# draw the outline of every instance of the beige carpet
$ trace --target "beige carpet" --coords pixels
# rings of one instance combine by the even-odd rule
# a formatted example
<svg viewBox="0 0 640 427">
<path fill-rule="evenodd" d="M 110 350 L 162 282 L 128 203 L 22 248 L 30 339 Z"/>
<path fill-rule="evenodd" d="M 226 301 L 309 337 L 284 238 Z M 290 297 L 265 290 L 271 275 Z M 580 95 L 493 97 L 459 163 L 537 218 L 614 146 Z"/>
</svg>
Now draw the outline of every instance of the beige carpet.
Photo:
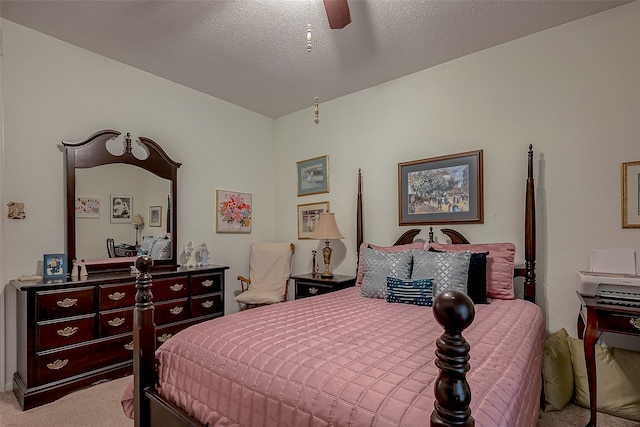
<svg viewBox="0 0 640 427">
<path fill-rule="evenodd" d="M 77 426 L 84 427 L 133 427 L 133 421 L 127 418 L 121 409 L 120 400 L 122 394 L 131 377 L 127 377 L 100 384 L 68 395 L 52 403 L 26 411 L 21 411 L 12 391 L 0 394 L 0 427 L 42 427 L 46 426 L 57 427 Z M 538 423 L 538 427 L 569 427 L 576 426 L 583 427 L 589 419 L 589 410 L 574 405 L 570 405 L 562 411 L 547 413 L 541 412 L 541 417 Z M 618 418 L 605 414 L 598 413 L 598 427 L 639 427 L 640 423 Z"/>
</svg>

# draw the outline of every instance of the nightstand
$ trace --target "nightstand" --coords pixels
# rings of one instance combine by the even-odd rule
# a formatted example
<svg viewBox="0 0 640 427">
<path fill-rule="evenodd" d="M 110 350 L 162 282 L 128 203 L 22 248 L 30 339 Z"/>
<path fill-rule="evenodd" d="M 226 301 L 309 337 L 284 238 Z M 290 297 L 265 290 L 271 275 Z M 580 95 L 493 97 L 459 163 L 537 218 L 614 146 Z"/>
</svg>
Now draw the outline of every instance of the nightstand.
<svg viewBox="0 0 640 427">
<path fill-rule="evenodd" d="M 309 274 L 303 274 L 291 276 L 291 279 L 295 280 L 295 299 L 309 297 L 332 292 L 349 287 L 354 286 L 357 278 L 353 276 L 338 275 L 334 274 L 333 278 L 329 279 L 322 279 L 318 273 L 315 277 L 308 273 Z"/>
</svg>

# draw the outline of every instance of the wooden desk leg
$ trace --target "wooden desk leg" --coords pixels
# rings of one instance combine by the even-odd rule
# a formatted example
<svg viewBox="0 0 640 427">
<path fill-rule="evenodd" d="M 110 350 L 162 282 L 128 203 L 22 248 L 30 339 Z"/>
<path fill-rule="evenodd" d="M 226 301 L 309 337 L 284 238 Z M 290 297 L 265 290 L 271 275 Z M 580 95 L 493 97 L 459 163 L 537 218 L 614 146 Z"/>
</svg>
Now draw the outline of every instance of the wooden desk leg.
<svg viewBox="0 0 640 427">
<path fill-rule="evenodd" d="M 587 308 L 587 323 L 584 335 L 584 348 L 587 374 L 589 389 L 591 418 L 586 427 L 596 427 L 597 402 L 597 392 L 596 369 L 595 345 L 599 335 L 597 321 L 597 311 Z"/>
</svg>

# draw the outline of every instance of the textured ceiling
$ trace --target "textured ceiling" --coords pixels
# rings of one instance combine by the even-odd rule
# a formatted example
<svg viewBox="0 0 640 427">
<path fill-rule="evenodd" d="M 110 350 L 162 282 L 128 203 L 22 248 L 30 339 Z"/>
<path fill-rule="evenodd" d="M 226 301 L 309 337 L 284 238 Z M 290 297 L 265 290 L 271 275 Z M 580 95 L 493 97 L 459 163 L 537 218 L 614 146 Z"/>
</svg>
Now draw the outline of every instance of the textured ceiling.
<svg viewBox="0 0 640 427">
<path fill-rule="evenodd" d="M 312 106 L 315 93 L 315 65 L 317 60 L 318 80 L 317 87 L 320 103 L 369 87 L 502 43 L 621 5 L 629 1 L 519 0 L 349 0 L 352 23 L 340 30 L 329 29 L 322 2 L 318 0 L 221 0 L 127 1 L 77 0 L 69 1 L 1 0 L 0 15 L 6 19 L 94 52 L 273 118 Z M 306 50 L 306 25 L 311 22 L 315 48 L 310 54 Z"/>
</svg>

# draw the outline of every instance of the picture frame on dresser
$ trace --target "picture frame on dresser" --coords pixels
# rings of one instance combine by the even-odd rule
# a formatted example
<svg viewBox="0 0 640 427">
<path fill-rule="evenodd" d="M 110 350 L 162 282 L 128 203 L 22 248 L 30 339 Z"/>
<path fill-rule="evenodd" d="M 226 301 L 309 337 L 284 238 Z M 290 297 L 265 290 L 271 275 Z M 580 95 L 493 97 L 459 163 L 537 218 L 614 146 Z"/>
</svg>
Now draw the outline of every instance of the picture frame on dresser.
<svg viewBox="0 0 640 427">
<path fill-rule="evenodd" d="M 640 228 L 640 161 L 622 163 L 621 169 L 622 187 L 622 205 L 621 209 L 622 215 L 622 228 Z"/>
<path fill-rule="evenodd" d="M 461 224 L 472 223 L 483 223 L 483 150 L 475 150 L 466 152 L 406 162 L 398 164 L 398 201 L 399 225 Z"/>
<path fill-rule="evenodd" d="M 67 273 L 67 260 L 65 254 L 44 254 L 43 261 L 43 278 L 46 280 L 62 280 L 66 279 Z"/>
</svg>

